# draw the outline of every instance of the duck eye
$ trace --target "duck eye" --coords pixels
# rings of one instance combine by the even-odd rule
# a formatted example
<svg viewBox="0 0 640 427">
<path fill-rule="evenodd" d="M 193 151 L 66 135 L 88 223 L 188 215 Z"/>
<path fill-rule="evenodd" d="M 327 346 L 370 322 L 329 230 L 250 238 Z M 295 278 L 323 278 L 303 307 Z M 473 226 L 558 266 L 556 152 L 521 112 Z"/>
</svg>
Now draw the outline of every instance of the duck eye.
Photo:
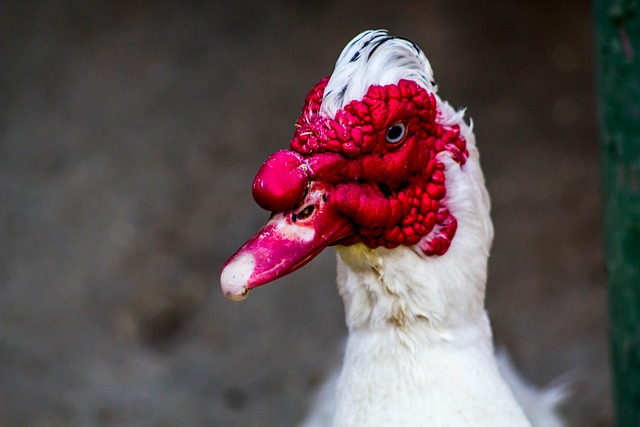
<svg viewBox="0 0 640 427">
<path fill-rule="evenodd" d="M 400 142 L 404 138 L 406 131 L 406 127 L 404 123 L 400 122 L 389 127 L 386 133 L 386 141 L 392 144 L 396 144 Z"/>
</svg>

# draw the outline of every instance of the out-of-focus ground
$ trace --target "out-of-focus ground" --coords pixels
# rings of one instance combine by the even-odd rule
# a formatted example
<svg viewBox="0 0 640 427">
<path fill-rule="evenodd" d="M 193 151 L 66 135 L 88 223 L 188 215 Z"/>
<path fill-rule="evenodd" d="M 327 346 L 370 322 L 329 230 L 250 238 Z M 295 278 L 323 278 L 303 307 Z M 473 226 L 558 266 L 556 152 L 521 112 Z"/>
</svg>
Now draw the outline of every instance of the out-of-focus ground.
<svg viewBox="0 0 640 427">
<path fill-rule="evenodd" d="M 299 272 L 255 291 L 242 303 L 230 303 L 220 294 L 218 277 L 222 264 L 268 217 L 251 199 L 250 184 L 260 164 L 274 151 L 287 146 L 306 93 L 322 76 L 330 74 L 342 46 L 363 29 L 384 28 L 414 40 L 430 57 L 443 98 L 468 111 L 474 122 L 493 204 L 496 238 L 490 263 L 488 306 L 498 344 L 508 347 L 522 373 L 540 385 L 568 372 L 582 377 L 564 411 L 573 426 L 611 426 L 602 250 L 591 12 L 588 1 L 445 1 L 412 2 L 318 1 L 298 2 L 229 1 L 225 2 L 0 2 L 0 426 L 291 426 L 303 416 L 314 389 L 339 356 L 337 348 L 344 331 L 342 305 L 335 289 L 333 251 L 329 250 Z"/>
</svg>

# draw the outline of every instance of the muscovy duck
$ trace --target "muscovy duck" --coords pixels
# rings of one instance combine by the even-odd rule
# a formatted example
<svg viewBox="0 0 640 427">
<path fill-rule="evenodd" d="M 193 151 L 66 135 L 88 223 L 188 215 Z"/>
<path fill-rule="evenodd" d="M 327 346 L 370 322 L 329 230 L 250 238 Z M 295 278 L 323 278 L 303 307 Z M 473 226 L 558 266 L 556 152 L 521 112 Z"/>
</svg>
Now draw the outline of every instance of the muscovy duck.
<svg viewBox="0 0 640 427">
<path fill-rule="evenodd" d="M 463 120 L 464 111 L 457 111 L 439 97 L 430 64 L 420 49 L 411 41 L 380 31 L 365 31 L 353 39 L 342 52 L 330 77 L 322 79 L 308 94 L 289 149 L 277 152 L 264 163 L 253 182 L 253 196 L 259 205 L 272 213 L 266 225 L 227 261 L 221 275 L 222 292 L 231 300 L 243 300 L 252 289 L 300 268 L 330 244 L 337 249 L 338 289 L 344 301 L 348 334 L 342 370 L 335 384 L 335 399 L 329 405 L 333 427 L 420 426 L 531 426 L 530 422 L 498 368 L 489 321 L 484 306 L 487 261 L 493 236 L 489 199 L 471 126 Z M 559 399 L 551 400 L 546 410 L 546 425 L 560 425 L 552 409 Z"/>
</svg>

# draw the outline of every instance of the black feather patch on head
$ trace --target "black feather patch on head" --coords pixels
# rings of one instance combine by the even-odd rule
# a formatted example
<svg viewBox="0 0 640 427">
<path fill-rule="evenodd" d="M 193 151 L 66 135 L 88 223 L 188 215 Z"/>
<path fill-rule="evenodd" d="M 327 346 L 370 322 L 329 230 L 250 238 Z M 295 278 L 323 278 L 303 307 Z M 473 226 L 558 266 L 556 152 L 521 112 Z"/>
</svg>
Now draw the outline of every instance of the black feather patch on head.
<svg viewBox="0 0 640 427">
<path fill-rule="evenodd" d="M 344 98 L 345 93 L 348 88 L 348 84 L 344 86 L 341 90 L 339 94 L 340 99 L 341 98 Z"/>
</svg>

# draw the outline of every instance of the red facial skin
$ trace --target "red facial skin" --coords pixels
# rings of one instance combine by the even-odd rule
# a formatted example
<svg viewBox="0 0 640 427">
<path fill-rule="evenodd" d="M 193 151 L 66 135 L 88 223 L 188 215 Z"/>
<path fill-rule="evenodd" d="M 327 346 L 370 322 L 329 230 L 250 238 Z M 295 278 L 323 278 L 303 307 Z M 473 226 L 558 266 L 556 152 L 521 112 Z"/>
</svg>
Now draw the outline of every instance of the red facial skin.
<svg viewBox="0 0 640 427">
<path fill-rule="evenodd" d="M 361 242 L 372 248 L 382 246 L 393 248 L 399 245 L 416 245 L 428 256 L 445 254 L 454 236 L 457 222 L 446 206 L 446 188 L 444 166 L 438 159 L 441 152 L 449 152 L 454 160 L 463 165 L 468 153 L 458 125 L 446 128 L 436 122 L 437 112 L 436 97 L 412 81 L 402 80 L 395 85 L 371 86 L 362 99 L 348 104 L 330 119 L 319 112 L 327 77 L 307 95 L 302 114 L 297 123 L 290 150 L 283 150 L 272 155 L 261 168 L 254 181 L 253 194 L 257 203 L 264 208 L 275 212 L 268 224 L 242 247 L 225 265 L 225 269 L 243 254 L 252 254 L 257 265 L 241 279 L 232 279 L 223 273 L 223 289 L 228 296 L 235 299 L 245 295 L 248 290 L 286 274 L 302 266 L 328 245 L 335 244 L 349 245 Z M 279 220 L 278 230 L 296 229 L 292 232 L 274 233 L 274 218 L 284 218 Z M 303 231 L 304 238 L 295 238 L 298 229 Z"/>
</svg>

